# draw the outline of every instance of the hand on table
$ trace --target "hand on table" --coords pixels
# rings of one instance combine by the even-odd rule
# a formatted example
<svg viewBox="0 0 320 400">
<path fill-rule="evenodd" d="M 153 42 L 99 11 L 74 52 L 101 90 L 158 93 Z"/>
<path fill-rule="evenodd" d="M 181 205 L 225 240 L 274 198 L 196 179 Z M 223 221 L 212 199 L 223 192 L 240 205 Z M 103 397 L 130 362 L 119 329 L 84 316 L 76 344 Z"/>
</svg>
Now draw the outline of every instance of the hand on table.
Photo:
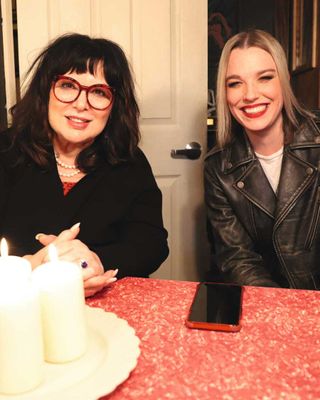
<svg viewBox="0 0 320 400">
<path fill-rule="evenodd" d="M 90 264 L 87 268 L 83 269 L 83 274 L 85 294 L 86 297 L 92 296 L 99 291 L 110 284 L 117 280 L 116 275 L 119 269 L 113 270 L 109 270 L 101 274 L 96 272 L 95 267 L 91 267 Z"/>
<path fill-rule="evenodd" d="M 26 256 L 33 263 L 33 268 L 48 260 L 48 255 L 47 246 L 51 243 L 55 245 L 60 259 L 78 264 L 86 267 L 82 269 L 84 283 L 85 295 L 87 297 L 93 295 L 108 285 L 116 281 L 117 280 L 116 275 L 119 270 L 109 270 L 105 272 L 100 259 L 97 254 L 92 251 L 82 242 L 76 238 L 80 230 L 80 224 L 77 224 L 67 230 L 63 231 L 57 236 L 53 235 L 39 234 L 36 237 L 39 242 L 46 247 L 42 249 L 33 256 Z"/>
<path fill-rule="evenodd" d="M 45 246 L 49 245 L 51 243 L 57 244 L 57 243 L 69 240 L 69 241 L 75 239 L 78 234 L 80 230 L 80 224 L 76 224 L 69 229 L 62 231 L 58 236 L 42 234 L 42 233 L 36 235 L 36 239 Z M 31 264 L 33 270 L 40 265 L 48 261 L 48 247 L 44 247 L 36 253 L 32 255 L 26 255 L 24 256 Z"/>
</svg>

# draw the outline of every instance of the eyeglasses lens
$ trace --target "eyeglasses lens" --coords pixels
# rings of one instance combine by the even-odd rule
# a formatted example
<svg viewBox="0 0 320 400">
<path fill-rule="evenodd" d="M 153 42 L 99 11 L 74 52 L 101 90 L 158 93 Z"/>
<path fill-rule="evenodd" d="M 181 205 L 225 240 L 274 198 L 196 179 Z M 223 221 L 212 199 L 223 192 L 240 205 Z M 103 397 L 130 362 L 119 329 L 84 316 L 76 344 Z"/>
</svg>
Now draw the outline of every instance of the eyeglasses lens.
<svg viewBox="0 0 320 400">
<path fill-rule="evenodd" d="M 112 101 L 112 92 L 107 86 L 101 85 L 94 85 L 88 88 L 84 88 L 79 84 L 76 81 L 62 77 L 57 80 L 54 85 L 54 93 L 57 99 L 62 102 L 69 103 L 73 102 L 78 98 L 80 93 L 82 89 L 86 91 L 87 95 L 87 100 L 90 106 L 96 109 L 100 110 L 104 110 L 109 106 Z"/>
<path fill-rule="evenodd" d="M 55 82 L 54 91 L 55 94 L 58 99 L 59 100 L 63 102 L 71 102 L 75 100 L 79 94 L 80 91 L 80 87 L 74 81 L 63 78 L 60 78 Z"/>
<path fill-rule="evenodd" d="M 108 88 L 104 87 L 95 87 L 88 90 L 88 101 L 90 105 L 94 108 L 99 109 L 103 109 L 107 108 L 110 104 L 112 100 L 112 93 Z"/>
</svg>

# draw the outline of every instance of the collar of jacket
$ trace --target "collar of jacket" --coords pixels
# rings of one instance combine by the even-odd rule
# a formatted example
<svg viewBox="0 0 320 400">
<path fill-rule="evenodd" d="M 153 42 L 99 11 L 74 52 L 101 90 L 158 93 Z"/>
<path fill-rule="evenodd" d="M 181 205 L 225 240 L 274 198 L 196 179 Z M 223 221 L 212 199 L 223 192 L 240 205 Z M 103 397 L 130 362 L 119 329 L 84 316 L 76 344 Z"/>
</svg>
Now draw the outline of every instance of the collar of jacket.
<svg viewBox="0 0 320 400">
<path fill-rule="evenodd" d="M 222 169 L 223 173 L 227 174 L 231 173 L 242 165 L 247 164 L 256 159 L 256 156 L 248 138 L 244 131 L 239 130 L 231 143 L 224 148 L 214 148 L 207 154 L 206 158 L 209 158 L 213 153 L 222 152 L 222 158 L 223 162 Z M 305 122 L 294 132 L 292 142 L 286 146 L 286 152 L 297 150 L 301 150 L 316 147 L 320 147 L 320 130 L 314 121 L 310 119 L 311 120 Z"/>
<path fill-rule="evenodd" d="M 294 134 L 291 143 L 285 146 L 281 175 L 279 183 L 277 196 L 273 191 L 253 150 L 246 134 L 239 132 L 231 144 L 220 150 L 213 150 L 208 156 L 213 153 L 221 152 L 221 165 L 222 173 L 229 175 L 234 174 L 234 180 L 233 187 L 250 201 L 270 216 L 276 219 L 275 227 L 280 224 L 302 194 L 312 183 L 316 176 L 315 172 L 318 170 L 320 143 L 320 130 L 312 120 L 300 125 L 300 127 Z"/>
<path fill-rule="evenodd" d="M 241 133 L 239 132 L 237 136 L 233 141 L 231 145 L 224 150 L 225 154 L 223 158 L 224 162 L 222 167 L 224 174 L 232 173 L 236 169 L 245 164 L 252 162 L 256 157 L 252 147 L 247 136 L 244 131 Z"/>
</svg>

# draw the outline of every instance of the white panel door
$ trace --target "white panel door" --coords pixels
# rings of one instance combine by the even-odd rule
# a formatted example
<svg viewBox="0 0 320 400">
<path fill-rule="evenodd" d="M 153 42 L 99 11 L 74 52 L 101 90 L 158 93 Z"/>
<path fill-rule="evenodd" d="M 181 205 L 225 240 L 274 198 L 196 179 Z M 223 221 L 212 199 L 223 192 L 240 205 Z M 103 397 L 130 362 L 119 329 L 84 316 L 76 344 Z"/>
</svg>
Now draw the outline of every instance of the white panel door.
<svg viewBox="0 0 320 400">
<path fill-rule="evenodd" d="M 197 280 L 201 278 L 208 265 L 208 247 L 206 237 L 203 198 L 203 180 L 202 176 L 203 158 L 206 151 L 207 63 L 207 0 L 27 0 L 17 0 L 20 72 L 23 74 L 40 48 L 53 38 L 62 33 L 71 31 L 109 38 L 122 46 L 131 62 L 135 74 L 137 91 L 141 112 L 142 147 L 151 164 L 159 186 L 163 194 L 163 204 L 164 222 L 169 234 L 170 256 L 153 276 L 166 279 Z M 202 148 L 202 156 L 195 160 L 171 158 L 171 149 L 183 149 L 190 142 L 198 142 Z"/>
</svg>

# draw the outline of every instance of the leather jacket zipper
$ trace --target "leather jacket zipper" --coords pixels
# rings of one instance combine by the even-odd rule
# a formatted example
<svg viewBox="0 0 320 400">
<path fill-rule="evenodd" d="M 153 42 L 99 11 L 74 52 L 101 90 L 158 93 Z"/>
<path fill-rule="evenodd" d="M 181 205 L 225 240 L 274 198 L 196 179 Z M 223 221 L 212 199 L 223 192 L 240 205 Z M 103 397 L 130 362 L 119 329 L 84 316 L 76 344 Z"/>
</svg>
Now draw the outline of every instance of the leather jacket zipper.
<svg viewBox="0 0 320 400">
<path fill-rule="evenodd" d="M 319 220 L 320 210 L 320 187 L 318 187 L 317 192 L 316 203 L 315 207 L 316 207 L 315 211 L 314 211 L 309 230 L 307 236 L 305 244 L 305 249 L 309 250 L 311 247 L 316 233 Z"/>
<path fill-rule="evenodd" d="M 285 276 L 288 281 L 291 288 L 296 288 L 296 285 L 293 278 L 292 278 L 291 274 L 286 265 L 280 252 L 276 241 L 273 239 L 274 246 L 277 256 L 279 260 L 280 264 L 284 270 L 286 274 Z"/>
</svg>

